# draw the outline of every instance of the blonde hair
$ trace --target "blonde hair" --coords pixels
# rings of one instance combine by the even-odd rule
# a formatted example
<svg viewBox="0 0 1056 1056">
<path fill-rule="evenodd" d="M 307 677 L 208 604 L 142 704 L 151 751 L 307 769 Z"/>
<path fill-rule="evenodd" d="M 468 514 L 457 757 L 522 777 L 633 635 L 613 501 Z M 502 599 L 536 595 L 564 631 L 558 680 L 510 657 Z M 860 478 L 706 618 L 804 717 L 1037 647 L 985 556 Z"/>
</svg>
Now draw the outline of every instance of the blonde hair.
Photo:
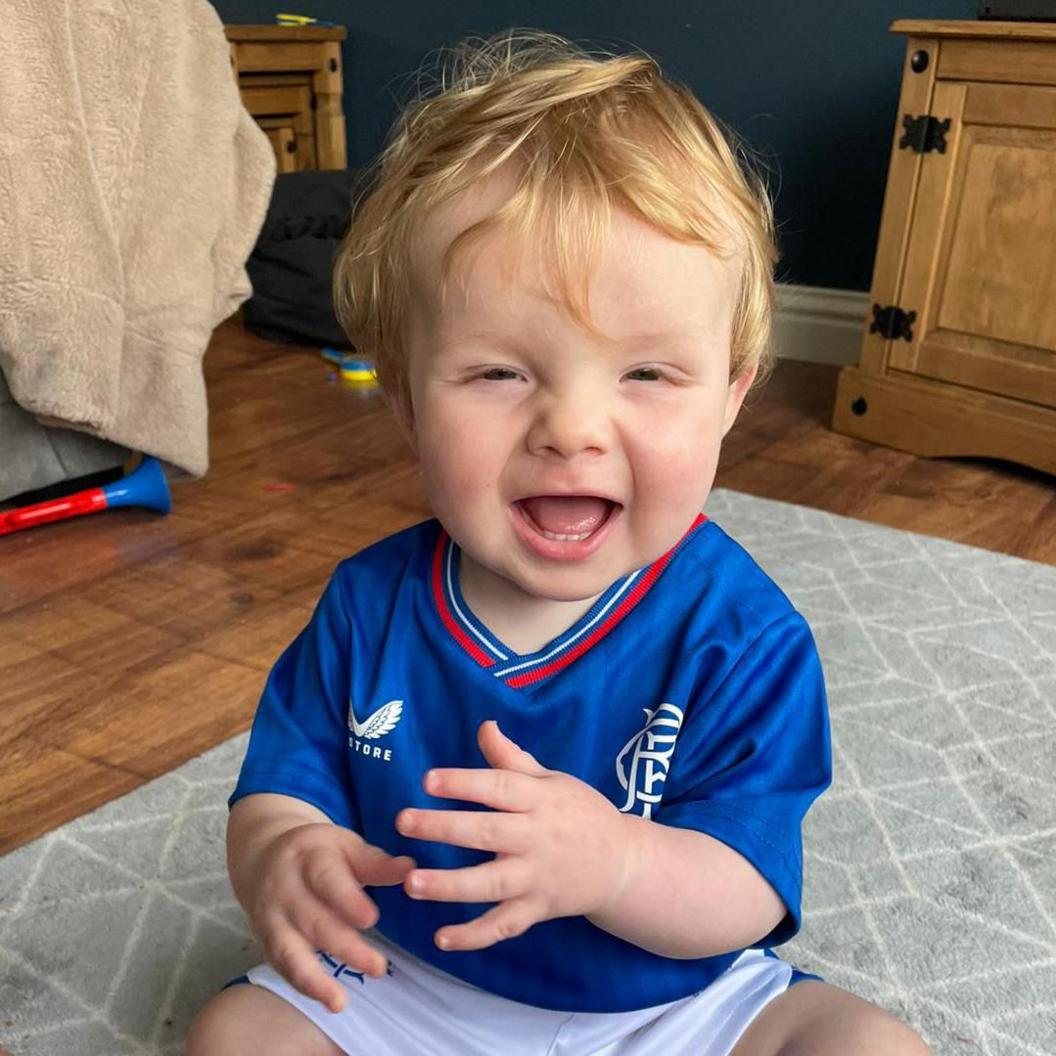
<svg viewBox="0 0 1056 1056">
<path fill-rule="evenodd" d="M 445 284 L 457 253 L 502 225 L 520 236 L 535 234 L 548 256 L 562 301 L 574 319 L 592 329 L 586 300 L 590 271 L 609 228 L 611 208 L 623 208 L 673 239 L 741 257 L 741 275 L 731 334 L 731 378 L 758 366 L 763 376 L 772 364 L 771 327 L 775 249 L 772 209 L 766 187 L 744 152 L 688 89 L 664 78 L 654 60 L 643 54 L 595 57 L 558 36 L 516 29 L 488 40 L 469 40 L 455 49 L 435 91 L 410 104 L 397 121 L 375 168 L 373 188 L 357 209 L 334 266 L 334 300 L 337 316 L 359 351 L 373 358 L 381 385 L 397 403 L 407 398 L 402 323 L 410 299 L 414 243 L 427 214 L 504 166 L 514 168 L 517 186 L 509 199 L 492 215 L 464 230 L 448 247 L 441 266 Z"/>
</svg>

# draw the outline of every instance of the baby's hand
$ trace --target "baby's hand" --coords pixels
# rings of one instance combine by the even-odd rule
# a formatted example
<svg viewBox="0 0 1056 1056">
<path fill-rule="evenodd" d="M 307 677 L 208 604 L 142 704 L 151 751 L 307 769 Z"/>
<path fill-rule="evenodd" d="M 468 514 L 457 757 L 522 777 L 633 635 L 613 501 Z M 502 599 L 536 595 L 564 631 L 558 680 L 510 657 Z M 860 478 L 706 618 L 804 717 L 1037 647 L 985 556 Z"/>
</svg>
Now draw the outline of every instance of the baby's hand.
<svg viewBox="0 0 1056 1056">
<path fill-rule="evenodd" d="M 495 811 L 405 809 L 396 817 L 397 828 L 403 835 L 496 853 L 494 860 L 476 866 L 449 870 L 414 869 L 403 886 L 412 898 L 454 902 L 494 902 L 499 903 L 469 923 L 437 929 L 435 942 L 446 950 L 478 950 L 521 934 L 538 922 L 557 917 L 596 913 L 618 895 L 631 867 L 635 844 L 627 827 L 627 818 L 593 787 L 566 773 L 548 770 L 505 736 L 494 722 L 485 722 L 478 731 L 479 746 L 492 769 L 437 769 L 425 774 L 424 789 L 433 796 L 482 803 Z"/>
<path fill-rule="evenodd" d="M 344 961 L 350 967 L 376 977 L 386 972 L 386 958 L 360 936 L 359 929 L 372 927 L 380 915 L 373 900 L 363 891 L 363 885 L 387 886 L 401 883 L 416 863 L 406 855 L 396 858 L 341 826 L 320 823 L 299 825 L 284 832 L 267 849 L 261 859 L 261 878 L 249 909 L 250 923 L 263 942 L 269 962 L 299 991 L 323 1003 L 336 1013 L 344 1006 L 344 990 L 321 966 L 314 951 L 322 949 Z"/>
</svg>

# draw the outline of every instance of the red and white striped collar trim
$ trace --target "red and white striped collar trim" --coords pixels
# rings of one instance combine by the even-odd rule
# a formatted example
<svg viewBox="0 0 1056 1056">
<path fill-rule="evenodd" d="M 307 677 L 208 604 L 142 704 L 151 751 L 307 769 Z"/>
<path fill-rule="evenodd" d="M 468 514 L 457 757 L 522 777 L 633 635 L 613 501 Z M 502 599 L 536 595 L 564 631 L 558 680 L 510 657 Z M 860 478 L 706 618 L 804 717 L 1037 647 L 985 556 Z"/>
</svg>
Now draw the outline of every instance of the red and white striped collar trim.
<svg viewBox="0 0 1056 1056">
<path fill-rule="evenodd" d="M 476 663 L 513 688 L 533 685 L 551 677 L 568 666 L 608 635 L 648 593 L 676 553 L 696 530 L 708 520 L 700 513 L 678 543 L 649 566 L 631 573 L 612 585 L 586 614 L 562 635 L 534 654 L 519 657 L 491 635 L 461 601 L 454 570 L 457 545 L 440 527 L 432 561 L 431 583 L 434 602 L 442 623 L 457 643 Z"/>
</svg>

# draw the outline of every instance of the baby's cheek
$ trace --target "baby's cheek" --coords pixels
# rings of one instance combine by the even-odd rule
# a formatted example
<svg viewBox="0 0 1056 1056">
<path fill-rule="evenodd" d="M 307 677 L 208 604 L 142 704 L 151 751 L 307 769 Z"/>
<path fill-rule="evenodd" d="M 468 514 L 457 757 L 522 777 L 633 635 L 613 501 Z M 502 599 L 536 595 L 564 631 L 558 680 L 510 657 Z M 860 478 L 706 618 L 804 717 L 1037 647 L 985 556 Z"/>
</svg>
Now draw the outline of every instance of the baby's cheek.
<svg viewBox="0 0 1056 1056">
<path fill-rule="evenodd" d="M 708 436 L 686 430 L 679 435 L 674 431 L 664 430 L 661 434 L 653 433 L 652 441 L 639 457 L 632 460 L 637 501 L 646 505 L 665 508 L 677 517 L 698 512 L 707 496 L 714 478 L 718 455 L 718 444 Z"/>
<path fill-rule="evenodd" d="M 637 460 L 639 472 L 644 472 L 655 482 L 669 485 L 703 478 L 713 471 L 718 455 L 718 440 L 711 432 L 697 428 L 686 422 L 671 422 L 640 436 L 642 443 Z"/>
<path fill-rule="evenodd" d="M 474 497 L 479 490 L 479 480 L 473 461 L 464 456 L 458 457 L 454 452 L 448 451 L 442 457 L 436 454 L 422 459 L 421 468 L 427 494 L 434 503 L 441 502 L 456 509 L 463 508 L 472 503 Z"/>
<path fill-rule="evenodd" d="M 434 504 L 441 503 L 455 510 L 466 509 L 487 495 L 494 487 L 500 467 L 495 464 L 495 449 L 467 432 L 447 431 L 424 437 L 420 449 L 420 464 L 427 493 Z"/>
</svg>

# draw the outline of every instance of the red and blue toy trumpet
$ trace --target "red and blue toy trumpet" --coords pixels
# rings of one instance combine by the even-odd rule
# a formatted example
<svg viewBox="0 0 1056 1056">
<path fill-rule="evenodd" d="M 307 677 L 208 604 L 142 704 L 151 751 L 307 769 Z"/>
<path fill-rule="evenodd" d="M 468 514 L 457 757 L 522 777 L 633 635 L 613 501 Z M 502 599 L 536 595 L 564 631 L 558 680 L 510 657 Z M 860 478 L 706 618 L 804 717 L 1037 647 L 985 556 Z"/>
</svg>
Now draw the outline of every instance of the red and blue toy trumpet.
<svg viewBox="0 0 1056 1056">
<path fill-rule="evenodd" d="M 165 475 L 157 459 L 147 456 L 132 473 L 112 483 L 8 511 L 0 511 L 0 536 L 35 527 L 44 524 L 98 512 L 115 507 L 145 507 L 167 515 L 171 508 L 171 498 Z"/>
</svg>

